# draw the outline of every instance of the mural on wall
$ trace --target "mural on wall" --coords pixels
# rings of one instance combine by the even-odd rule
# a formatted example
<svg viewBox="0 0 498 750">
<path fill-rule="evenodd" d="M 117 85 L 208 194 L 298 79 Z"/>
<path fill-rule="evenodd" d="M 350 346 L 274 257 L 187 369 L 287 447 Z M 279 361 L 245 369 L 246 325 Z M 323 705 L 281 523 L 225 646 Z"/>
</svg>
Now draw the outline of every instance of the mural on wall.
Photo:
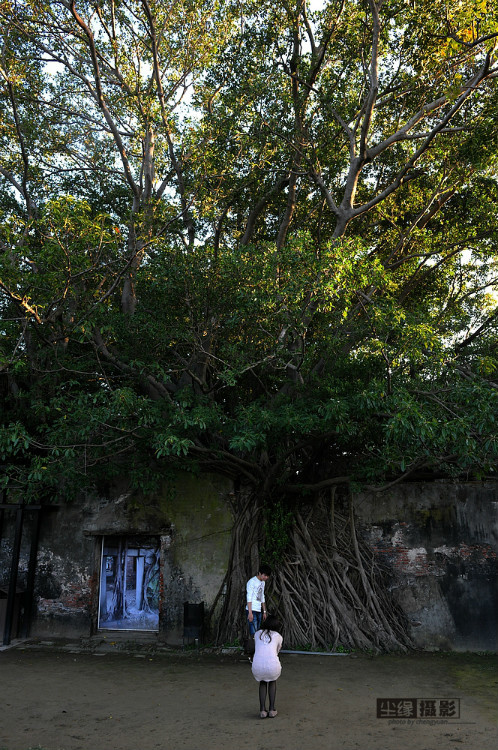
<svg viewBox="0 0 498 750">
<path fill-rule="evenodd" d="M 159 631 L 159 600 L 160 548 L 159 539 L 122 536 L 105 536 L 102 541 L 102 550 L 99 603 L 99 629 L 146 631 Z"/>
</svg>

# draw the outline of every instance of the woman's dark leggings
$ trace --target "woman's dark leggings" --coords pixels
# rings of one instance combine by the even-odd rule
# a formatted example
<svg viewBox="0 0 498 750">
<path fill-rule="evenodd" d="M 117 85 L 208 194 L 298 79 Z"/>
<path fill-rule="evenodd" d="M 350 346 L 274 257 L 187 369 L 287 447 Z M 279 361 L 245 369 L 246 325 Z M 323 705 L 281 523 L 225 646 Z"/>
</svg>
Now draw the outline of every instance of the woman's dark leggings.
<svg viewBox="0 0 498 750">
<path fill-rule="evenodd" d="M 271 711 L 275 710 L 276 686 L 276 680 L 271 682 L 260 681 L 259 685 L 259 689 L 260 711 L 266 710 L 265 706 L 267 693 L 268 693 L 269 697 L 269 710 Z"/>
</svg>

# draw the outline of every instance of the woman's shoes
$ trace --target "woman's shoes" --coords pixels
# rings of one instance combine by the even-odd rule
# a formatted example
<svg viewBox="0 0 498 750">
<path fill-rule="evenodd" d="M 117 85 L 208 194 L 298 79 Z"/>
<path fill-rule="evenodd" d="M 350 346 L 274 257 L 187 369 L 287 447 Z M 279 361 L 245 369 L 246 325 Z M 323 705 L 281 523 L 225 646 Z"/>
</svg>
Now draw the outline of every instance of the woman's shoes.
<svg viewBox="0 0 498 750">
<path fill-rule="evenodd" d="M 272 718 L 276 717 L 278 712 L 275 710 L 265 711 L 267 710 L 263 710 L 261 711 L 260 712 L 260 719 L 264 719 L 268 717 Z"/>
</svg>

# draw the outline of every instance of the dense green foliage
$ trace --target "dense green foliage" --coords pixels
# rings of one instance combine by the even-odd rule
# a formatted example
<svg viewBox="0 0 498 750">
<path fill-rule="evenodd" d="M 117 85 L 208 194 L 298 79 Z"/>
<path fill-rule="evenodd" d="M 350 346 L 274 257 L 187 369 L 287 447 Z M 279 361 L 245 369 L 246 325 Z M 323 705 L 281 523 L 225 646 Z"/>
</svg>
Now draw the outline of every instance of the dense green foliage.
<svg viewBox="0 0 498 750">
<path fill-rule="evenodd" d="M 65 496 L 107 484 L 126 470 L 134 487 L 149 492 L 171 467 L 221 471 L 272 500 L 339 483 L 379 487 L 413 475 L 495 477 L 497 456 L 497 162 L 496 7 L 486 0 L 411 2 L 403 0 L 332 0 L 313 12 L 303 0 L 215 0 L 2 1 L 0 120 L 0 458 L 3 484 L 21 490 L 26 498 Z"/>
</svg>

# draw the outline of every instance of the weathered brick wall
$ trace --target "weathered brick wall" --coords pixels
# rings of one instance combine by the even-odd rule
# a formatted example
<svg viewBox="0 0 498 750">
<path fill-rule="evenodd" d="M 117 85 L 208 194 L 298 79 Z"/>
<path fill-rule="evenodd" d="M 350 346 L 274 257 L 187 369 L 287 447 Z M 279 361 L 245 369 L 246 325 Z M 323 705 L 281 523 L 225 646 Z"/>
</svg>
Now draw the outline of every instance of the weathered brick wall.
<svg viewBox="0 0 498 750">
<path fill-rule="evenodd" d="M 496 650 L 498 609 L 497 581 L 498 523 L 497 515 L 498 483 L 452 484 L 448 483 L 420 484 L 399 485 L 382 495 L 367 494 L 356 497 L 355 506 L 364 537 L 388 572 L 390 588 L 409 619 L 412 637 L 417 645 L 423 648 L 474 650 Z"/>
</svg>

